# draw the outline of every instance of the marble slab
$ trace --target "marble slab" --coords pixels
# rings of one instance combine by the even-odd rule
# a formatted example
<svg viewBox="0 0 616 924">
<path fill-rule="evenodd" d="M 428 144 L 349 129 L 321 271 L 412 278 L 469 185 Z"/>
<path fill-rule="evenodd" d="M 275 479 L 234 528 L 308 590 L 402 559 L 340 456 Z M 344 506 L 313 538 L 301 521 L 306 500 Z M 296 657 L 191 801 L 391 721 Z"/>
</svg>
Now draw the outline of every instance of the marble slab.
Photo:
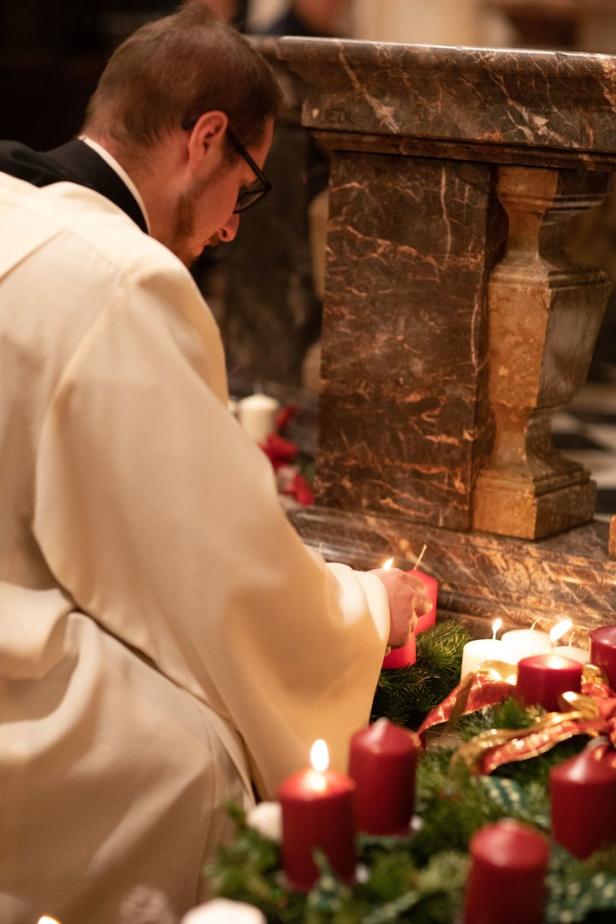
<svg viewBox="0 0 616 924">
<path fill-rule="evenodd" d="M 593 161 L 616 164 L 616 60 L 613 56 L 557 52 L 403 45 L 328 39 L 286 38 L 279 42 L 274 54 L 303 81 L 302 125 L 314 130 L 465 144 L 490 149 L 493 160 L 502 145 L 510 162 L 517 150 L 517 161 L 526 164 L 525 155 L 532 150 L 534 160 L 540 151 L 548 161 L 555 155 L 580 160 L 592 167 Z"/>
<path fill-rule="evenodd" d="M 411 569 L 425 542 L 427 549 L 420 568 L 439 580 L 438 608 L 468 625 L 476 636 L 487 636 L 489 623 L 497 617 L 502 618 L 506 627 L 529 627 L 536 619 L 538 628 L 548 629 L 560 619 L 570 615 L 578 632 L 578 643 L 592 628 L 613 623 L 616 609 L 616 567 L 608 554 L 608 523 L 594 522 L 549 539 L 533 542 L 477 532 L 463 534 L 455 531 L 424 526 L 402 518 L 354 514 L 314 507 L 293 513 L 292 521 L 308 545 L 318 550 L 329 560 L 343 561 L 357 568 L 369 570 L 380 566 L 386 558 L 393 556 L 397 567 Z"/>
</svg>

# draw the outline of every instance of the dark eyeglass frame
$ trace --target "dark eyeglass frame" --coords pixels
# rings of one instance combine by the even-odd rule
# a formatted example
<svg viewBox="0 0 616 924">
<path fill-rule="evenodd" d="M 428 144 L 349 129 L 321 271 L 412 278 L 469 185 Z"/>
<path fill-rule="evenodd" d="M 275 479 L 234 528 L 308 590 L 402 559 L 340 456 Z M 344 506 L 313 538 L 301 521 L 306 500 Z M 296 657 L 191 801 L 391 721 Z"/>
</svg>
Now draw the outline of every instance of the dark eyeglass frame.
<svg viewBox="0 0 616 924">
<path fill-rule="evenodd" d="M 273 188 L 272 184 L 241 142 L 227 125 L 226 133 L 229 141 L 239 155 L 243 158 L 255 175 L 256 181 L 249 187 L 244 187 L 240 189 L 235 207 L 233 211 L 236 215 L 258 204 Z M 187 118 L 183 121 L 181 126 L 183 130 L 188 131 L 192 130 L 198 120 L 199 116 Z"/>
</svg>

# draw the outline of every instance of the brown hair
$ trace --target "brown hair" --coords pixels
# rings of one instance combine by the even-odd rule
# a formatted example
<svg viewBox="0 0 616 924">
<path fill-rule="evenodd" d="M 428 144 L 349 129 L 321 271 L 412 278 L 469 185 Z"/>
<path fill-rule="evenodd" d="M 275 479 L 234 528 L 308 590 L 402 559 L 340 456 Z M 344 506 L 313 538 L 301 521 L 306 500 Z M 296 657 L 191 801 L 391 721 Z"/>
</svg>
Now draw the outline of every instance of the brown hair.
<svg viewBox="0 0 616 924">
<path fill-rule="evenodd" d="M 146 148 L 187 119 L 212 110 L 225 111 L 235 135 L 248 147 L 261 141 L 266 121 L 277 114 L 281 101 L 281 94 L 271 67 L 243 36 L 216 18 L 200 0 L 190 0 L 175 13 L 144 25 L 125 40 L 112 55 L 88 104 L 83 131 L 113 139 L 122 147 L 133 150 Z"/>
</svg>

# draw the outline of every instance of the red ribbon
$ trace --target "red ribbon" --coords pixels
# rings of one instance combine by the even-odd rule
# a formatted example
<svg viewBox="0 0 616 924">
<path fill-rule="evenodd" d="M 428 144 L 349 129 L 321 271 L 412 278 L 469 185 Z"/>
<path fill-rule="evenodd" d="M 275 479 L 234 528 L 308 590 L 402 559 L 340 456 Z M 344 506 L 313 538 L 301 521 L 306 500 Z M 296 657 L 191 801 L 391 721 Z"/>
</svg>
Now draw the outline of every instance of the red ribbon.
<svg viewBox="0 0 616 924">
<path fill-rule="evenodd" d="M 524 729 L 493 729 L 482 733 L 460 747 L 456 755 L 479 773 L 489 774 L 505 763 L 532 758 L 553 748 L 556 744 L 578 735 L 605 736 L 609 743 L 597 747 L 597 758 L 605 761 L 616 768 L 616 695 L 605 682 L 598 668 L 586 665 L 581 694 L 567 692 L 563 697 L 563 711 L 559 713 L 548 713 L 538 718 L 532 726 Z M 430 727 L 446 721 L 453 723 L 460 717 L 502 702 L 512 694 L 517 669 L 505 664 L 493 662 L 484 665 L 451 692 L 441 704 L 431 711 L 420 727 L 419 734 L 423 737 Z"/>
</svg>

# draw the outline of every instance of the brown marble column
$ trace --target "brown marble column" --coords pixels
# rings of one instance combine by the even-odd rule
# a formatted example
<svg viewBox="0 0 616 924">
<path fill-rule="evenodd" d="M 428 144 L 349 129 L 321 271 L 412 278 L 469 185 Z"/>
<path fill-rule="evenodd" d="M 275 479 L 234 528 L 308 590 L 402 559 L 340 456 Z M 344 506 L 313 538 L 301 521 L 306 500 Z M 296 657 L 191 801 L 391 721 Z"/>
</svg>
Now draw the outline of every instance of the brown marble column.
<svg viewBox="0 0 616 924">
<path fill-rule="evenodd" d="M 490 209 L 494 172 L 486 165 L 366 153 L 333 151 L 331 163 L 327 274 L 323 343 L 320 444 L 317 485 L 319 502 L 338 509 L 379 511 L 464 531 L 471 526 L 472 484 L 488 450 L 488 412 L 486 380 L 484 292 L 495 245 Z"/>
<path fill-rule="evenodd" d="M 474 494 L 473 527 L 492 532 L 535 540 L 592 520 L 596 488 L 585 469 L 561 455 L 551 444 L 551 416 L 555 410 L 568 403 L 585 379 L 611 285 L 602 271 L 576 264 L 567 251 L 568 223 L 574 215 L 602 201 L 610 178 L 603 173 L 504 166 L 499 171 L 497 194 L 510 219 L 506 253 L 491 275 L 489 287 L 489 395 L 495 422 L 495 435 L 491 457 L 479 475 Z"/>
<path fill-rule="evenodd" d="M 595 493 L 588 473 L 555 452 L 550 439 L 550 414 L 569 401 L 584 380 L 609 289 L 602 273 L 576 264 L 566 249 L 567 224 L 574 215 L 598 203 L 607 190 L 607 172 L 616 166 L 616 131 L 605 115 L 606 101 L 616 100 L 616 71 L 598 56 L 435 48 L 319 40 L 282 39 L 276 54 L 303 83 L 302 121 L 332 153 L 330 224 L 323 340 L 320 453 L 317 466 L 319 503 L 332 509 L 389 515 L 457 530 L 477 529 L 534 540 L 591 520 Z"/>
<path fill-rule="evenodd" d="M 325 311 L 319 505 L 296 513 L 293 519 L 304 540 L 332 559 L 371 569 L 391 555 L 401 567 L 411 567 L 424 544 L 429 547 L 421 566 L 439 580 L 439 610 L 469 621 L 476 634 L 489 634 L 488 622 L 498 615 L 509 625 L 549 627 L 566 613 L 582 631 L 613 621 L 616 604 L 616 567 L 608 552 L 608 525 L 596 522 L 569 529 L 591 517 L 593 488 L 585 472 L 552 450 L 549 419 L 583 381 L 607 291 L 603 275 L 575 263 L 566 248 L 568 219 L 601 199 L 608 172 L 616 170 L 616 68 L 608 56 L 284 39 L 276 46 L 276 59 L 302 81 L 302 122 L 332 153 L 333 164 Z"/>
</svg>

